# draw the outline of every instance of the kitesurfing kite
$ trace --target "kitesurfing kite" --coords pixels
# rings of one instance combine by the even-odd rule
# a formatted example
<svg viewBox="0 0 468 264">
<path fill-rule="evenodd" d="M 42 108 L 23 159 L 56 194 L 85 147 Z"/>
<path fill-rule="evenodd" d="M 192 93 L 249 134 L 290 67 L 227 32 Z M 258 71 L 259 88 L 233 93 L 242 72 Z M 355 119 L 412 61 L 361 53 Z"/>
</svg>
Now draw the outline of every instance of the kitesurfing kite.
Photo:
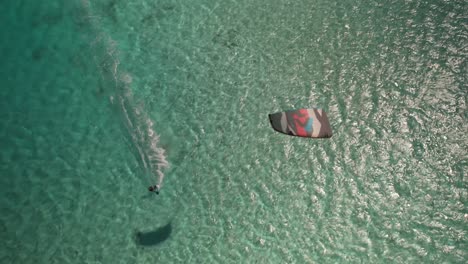
<svg viewBox="0 0 468 264">
<path fill-rule="evenodd" d="M 300 109 L 270 114 L 269 115 L 270 122 L 274 130 L 284 134 L 302 137 L 317 138 L 329 138 L 332 136 L 332 132 L 329 121 L 326 114 L 322 109 L 313 108 L 311 109 Z"/>
</svg>

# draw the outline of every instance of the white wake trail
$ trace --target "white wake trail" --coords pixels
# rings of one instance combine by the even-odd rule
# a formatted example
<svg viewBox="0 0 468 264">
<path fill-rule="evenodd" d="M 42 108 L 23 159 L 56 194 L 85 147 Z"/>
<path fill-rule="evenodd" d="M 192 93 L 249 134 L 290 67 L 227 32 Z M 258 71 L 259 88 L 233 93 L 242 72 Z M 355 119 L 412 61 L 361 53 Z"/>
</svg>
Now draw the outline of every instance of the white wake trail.
<svg viewBox="0 0 468 264">
<path fill-rule="evenodd" d="M 116 106 L 123 117 L 123 121 L 133 144 L 137 151 L 145 172 L 145 173 L 156 177 L 150 180 L 150 184 L 154 184 L 154 180 L 161 188 L 165 175 L 163 171 L 170 166 L 166 156 L 165 148 L 160 147 L 160 137 L 156 132 L 154 122 L 144 110 L 143 106 L 135 103 L 131 87 L 132 83 L 132 76 L 127 73 L 123 73 L 119 70 L 120 62 L 118 58 L 118 43 L 99 29 L 99 17 L 92 14 L 89 0 L 82 0 L 82 6 L 85 12 L 85 16 L 83 18 L 87 20 L 96 32 L 98 32 L 98 36 L 91 44 L 98 52 L 100 47 L 104 48 L 106 55 L 101 58 L 95 58 L 97 64 L 100 69 L 101 79 L 109 86 L 110 94 L 109 98 L 112 105 Z M 111 78 L 112 82 L 105 82 Z"/>
</svg>

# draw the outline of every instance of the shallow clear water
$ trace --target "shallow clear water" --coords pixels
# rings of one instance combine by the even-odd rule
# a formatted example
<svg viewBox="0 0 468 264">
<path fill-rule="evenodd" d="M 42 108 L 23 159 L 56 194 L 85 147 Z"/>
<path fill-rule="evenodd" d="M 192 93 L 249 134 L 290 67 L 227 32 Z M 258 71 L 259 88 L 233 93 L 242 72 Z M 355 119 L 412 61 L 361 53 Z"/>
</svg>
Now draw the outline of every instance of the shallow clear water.
<svg viewBox="0 0 468 264">
<path fill-rule="evenodd" d="M 0 48 L 4 57 L 1 64 L 0 181 L 0 219 L 0 263 L 395 263 L 463 263 L 467 261 L 467 137 L 466 38 L 468 7 L 464 1 L 393 1 L 384 4 L 355 1 L 148 1 L 77 1 L 40 3 L 12 1 L 0 7 L 3 28 Z M 329 140 L 311 140 L 280 135 L 271 129 L 266 114 L 280 110 L 319 105 L 327 111 L 335 135 Z M 163 185 L 159 196 L 148 194 L 147 187 L 158 182 Z"/>
</svg>

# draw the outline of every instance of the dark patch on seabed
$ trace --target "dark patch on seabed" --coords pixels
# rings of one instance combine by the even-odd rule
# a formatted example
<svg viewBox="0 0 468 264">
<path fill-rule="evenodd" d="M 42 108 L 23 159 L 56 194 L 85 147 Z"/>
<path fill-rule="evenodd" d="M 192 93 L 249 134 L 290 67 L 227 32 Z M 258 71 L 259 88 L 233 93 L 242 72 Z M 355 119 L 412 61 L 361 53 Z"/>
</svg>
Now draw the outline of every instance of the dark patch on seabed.
<svg viewBox="0 0 468 264">
<path fill-rule="evenodd" d="M 169 223 L 153 231 L 145 232 L 137 231 L 135 235 L 135 240 L 137 245 L 146 246 L 154 246 L 159 244 L 163 242 L 169 238 L 171 234 L 172 230 L 172 226 L 170 221 Z"/>
</svg>

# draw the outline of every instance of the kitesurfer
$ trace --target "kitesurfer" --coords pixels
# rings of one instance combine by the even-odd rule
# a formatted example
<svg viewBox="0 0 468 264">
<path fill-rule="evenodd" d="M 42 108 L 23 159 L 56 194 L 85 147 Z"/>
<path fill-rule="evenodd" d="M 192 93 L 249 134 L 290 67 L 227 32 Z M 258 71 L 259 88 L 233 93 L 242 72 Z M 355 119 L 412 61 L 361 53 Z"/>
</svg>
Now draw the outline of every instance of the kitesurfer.
<svg viewBox="0 0 468 264">
<path fill-rule="evenodd" d="M 151 192 L 155 192 L 158 196 L 159 195 L 159 191 L 160 187 L 159 185 L 153 185 L 155 186 L 151 186 L 147 189 Z"/>
</svg>

